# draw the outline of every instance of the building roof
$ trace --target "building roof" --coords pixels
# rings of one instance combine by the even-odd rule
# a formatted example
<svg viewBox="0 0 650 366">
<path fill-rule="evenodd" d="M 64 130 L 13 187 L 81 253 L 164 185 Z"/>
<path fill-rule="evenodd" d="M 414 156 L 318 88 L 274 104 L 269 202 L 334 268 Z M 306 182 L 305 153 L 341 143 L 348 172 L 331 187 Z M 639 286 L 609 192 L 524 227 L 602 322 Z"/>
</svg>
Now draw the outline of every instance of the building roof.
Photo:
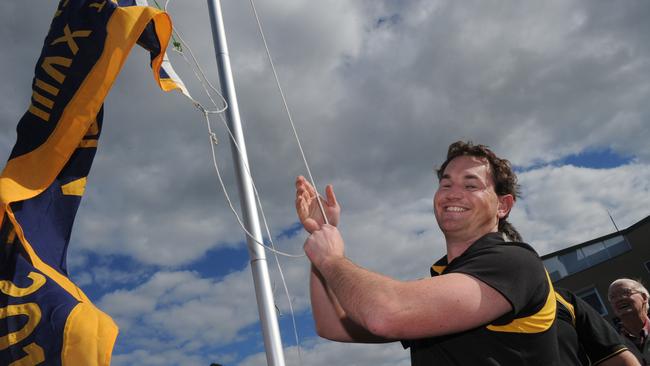
<svg viewBox="0 0 650 366">
<path fill-rule="evenodd" d="M 545 259 L 564 254 L 574 251 L 580 248 L 585 247 L 594 243 L 602 241 L 621 235 L 625 235 L 650 222 L 650 215 L 649 215 L 625 229 L 610 233 L 600 237 L 592 239 L 588 241 L 568 247 L 558 251 L 547 254 L 540 258 Z"/>
</svg>

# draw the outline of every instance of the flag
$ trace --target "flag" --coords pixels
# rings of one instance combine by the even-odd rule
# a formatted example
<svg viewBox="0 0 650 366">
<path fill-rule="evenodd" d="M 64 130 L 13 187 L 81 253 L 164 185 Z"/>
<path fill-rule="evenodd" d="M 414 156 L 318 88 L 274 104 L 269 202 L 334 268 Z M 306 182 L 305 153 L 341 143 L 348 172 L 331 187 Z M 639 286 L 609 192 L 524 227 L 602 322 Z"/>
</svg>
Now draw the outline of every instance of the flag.
<svg viewBox="0 0 650 366">
<path fill-rule="evenodd" d="M 150 7 L 134 6 L 136 1 L 94 0 L 60 0 L 35 69 L 30 106 L 18 124 L 16 143 L 0 176 L 0 243 L 3 249 L 0 256 L 0 365 L 22 366 L 29 365 L 93 366 L 109 365 L 118 328 L 110 317 L 94 306 L 85 294 L 68 277 L 66 255 L 73 223 L 83 194 L 102 128 L 103 102 L 132 47 L 137 43 L 151 52 L 151 64 L 155 80 L 163 90 L 184 89 L 181 84 L 161 68 L 172 28 L 170 17 L 164 12 Z"/>
<path fill-rule="evenodd" d="M 162 90 L 166 91 L 177 90 L 190 99 L 193 100 L 184 84 L 173 68 L 167 54 L 163 52 L 163 57 L 162 62 L 158 61 L 160 63 L 157 67 L 157 72 L 154 76 L 158 82 Z M 160 44 L 157 39 L 157 34 L 152 23 L 148 23 L 147 27 L 138 40 L 139 45 L 150 52 L 153 68 L 155 64 L 154 61 L 161 54 Z M 149 6 L 148 0 L 118 0 L 119 6 Z M 156 6 L 159 3 L 155 2 Z"/>
</svg>

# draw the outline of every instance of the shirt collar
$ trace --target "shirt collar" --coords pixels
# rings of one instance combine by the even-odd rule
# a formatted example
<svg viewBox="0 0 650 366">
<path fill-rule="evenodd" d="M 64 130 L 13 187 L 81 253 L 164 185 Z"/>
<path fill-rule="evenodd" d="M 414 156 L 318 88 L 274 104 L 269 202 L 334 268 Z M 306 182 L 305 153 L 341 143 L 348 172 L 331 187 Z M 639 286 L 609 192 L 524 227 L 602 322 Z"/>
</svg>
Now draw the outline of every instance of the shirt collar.
<svg viewBox="0 0 650 366">
<path fill-rule="evenodd" d="M 490 232 L 485 235 L 477 240 L 471 245 L 458 257 L 452 261 L 452 263 L 458 259 L 486 245 L 497 243 L 503 243 L 505 242 L 503 233 L 497 232 Z M 448 265 L 449 265 L 447 255 L 445 255 L 433 264 L 430 269 L 431 276 L 437 276 L 443 274 Z"/>
<path fill-rule="evenodd" d="M 649 334 L 650 334 L 650 322 L 648 321 L 648 317 L 646 316 L 644 320 L 644 324 L 639 333 L 637 334 L 633 334 L 630 332 L 621 324 L 621 329 L 624 333 L 624 334 L 630 338 L 637 339 L 641 342 L 643 342 L 647 339 Z"/>
</svg>

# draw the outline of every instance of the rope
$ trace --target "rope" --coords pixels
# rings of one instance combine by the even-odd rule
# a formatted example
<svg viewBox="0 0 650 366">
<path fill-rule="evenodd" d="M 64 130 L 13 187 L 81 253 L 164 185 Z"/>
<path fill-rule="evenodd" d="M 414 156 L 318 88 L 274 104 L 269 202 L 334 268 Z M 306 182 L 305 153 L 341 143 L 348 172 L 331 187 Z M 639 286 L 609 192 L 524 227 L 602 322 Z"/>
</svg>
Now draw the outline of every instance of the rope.
<svg viewBox="0 0 650 366">
<path fill-rule="evenodd" d="M 263 221 L 271 247 L 256 239 L 254 235 L 248 231 L 234 206 L 223 181 L 216 157 L 216 151 L 214 147 L 217 143 L 217 139 L 216 135 L 212 130 L 208 114 L 201 106 L 200 108 L 204 114 L 209 137 L 212 154 L 213 166 L 217 175 L 218 180 L 229 207 L 234 215 L 237 221 L 247 236 L 256 243 L 262 246 L 273 253 L 293 258 L 300 258 L 305 257 L 305 254 L 292 254 L 283 252 L 276 249 L 272 239 L 259 197 L 257 189 L 251 177 L 251 181 L 254 191 L 256 199 L 260 208 L 260 214 L 263 218 Z M 239 151 L 239 147 L 235 140 L 227 124 L 225 124 L 232 141 Z M 250 173 L 247 164 L 243 164 L 247 173 L 250 177 Z M 221 119 L 226 122 L 224 117 L 220 114 Z"/>
<path fill-rule="evenodd" d="M 200 82 L 204 92 L 210 100 L 213 106 L 218 109 L 214 110 L 208 110 L 203 107 L 200 102 L 190 98 L 196 107 L 200 109 L 202 112 L 206 112 L 210 114 L 218 114 L 222 113 L 228 109 L 228 102 L 218 90 L 212 85 L 200 66 L 200 65 L 192 50 L 182 37 L 180 31 L 174 27 L 173 32 L 179 39 L 181 44 L 183 44 L 188 51 L 193 62 L 190 62 L 181 48 L 180 50 L 175 48 L 175 51 L 181 54 L 185 62 L 189 65 L 195 76 Z M 212 97 L 209 88 L 220 97 L 223 107 L 219 108 L 218 105 Z"/>
<path fill-rule="evenodd" d="M 302 359 L 302 355 L 299 337 L 297 330 L 297 325 L 293 306 L 282 268 L 279 261 L 278 254 L 290 257 L 299 258 L 306 256 L 305 254 L 297 255 L 292 255 L 276 250 L 268 226 L 261 201 L 260 201 L 258 192 L 253 180 L 247 163 L 244 161 L 244 166 L 249 176 L 251 176 L 251 182 L 264 224 L 265 229 L 271 245 L 271 248 L 259 242 L 253 238 L 257 243 L 262 245 L 273 253 L 276 263 L 287 298 L 290 311 L 299 362 L 299 366 L 303 364 Z M 239 147 L 222 113 L 219 115 L 225 126 L 230 136 L 232 141 L 240 153 Z M 216 162 L 216 158 L 212 160 Z M 248 233 L 245 227 L 244 230 Z M 225 193 L 225 186 L 224 188 L 223 187 Z"/>
<path fill-rule="evenodd" d="M 298 135 L 283 91 L 269 49 L 255 5 L 253 0 L 249 0 L 258 26 L 259 32 L 264 45 L 268 60 L 274 76 L 283 104 L 286 113 L 289 121 L 303 161 L 308 174 L 309 179 L 315 190 L 317 186 L 313 177 Z M 317 197 L 317 201 L 322 215 L 326 224 L 330 224 L 324 210 L 320 197 Z"/>
<path fill-rule="evenodd" d="M 303 365 L 302 355 L 295 314 L 290 294 L 282 268 L 277 255 L 282 255 L 294 258 L 300 258 L 305 256 L 305 254 L 295 255 L 282 252 L 277 250 L 273 241 L 263 209 L 256 186 L 250 172 L 248 165 L 244 161 L 244 166 L 247 173 L 250 176 L 256 199 L 258 203 L 266 232 L 270 242 L 271 247 L 259 242 L 246 228 L 236 211 L 228 194 L 217 163 L 214 145 L 216 145 L 216 136 L 211 129 L 208 113 L 204 113 L 207 127 L 210 135 L 212 156 L 215 170 L 217 173 L 218 179 L 232 213 L 234 214 L 239 224 L 248 237 L 274 254 L 274 257 L 288 302 L 299 361 L 299 365 Z M 223 115 L 219 115 L 225 126 L 233 143 L 239 152 L 240 149 Z"/>
<path fill-rule="evenodd" d="M 293 258 L 300 258 L 306 256 L 303 254 L 297 255 L 283 252 L 276 249 L 263 208 L 257 188 L 247 163 L 243 162 L 246 172 L 250 179 L 258 205 L 270 246 L 258 241 L 246 228 L 233 205 L 222 178 L 220 170 L 217 162 L 215 146 L 218 142 L 216 134 L 212 131 L 209 114 L 218 114 L 223 122 L 234 145 L 241 155 L 241 150 L 234 137 L 223 115 L 228 106 L 227 102 L 223 96 L 210 82 L 203 71 L 193 52 L 178 30 L 174 27 L 173 32 L 178 38 L 180 42 L 173 39 L 174 50 L 181 54 L 183 58 L 190 66 L 212 104 L 217 110 L 208 110 L 199 102 L 190 97 L 193 103 L 204 115 L 210 141 L 213 164 L 220 185 L 230 209 L 245 234 L 256 243 L 273 253 L 289 305 L 300 366 L 303 364 L 300 343 L 294 311 L 290 295 L 278 256 L 281 255 Z M 289 121 L 310 181 L 313 187 L 317 187 L 303 149 L 275 68 L 253 0 L 250 1 L 271 68 Z M 220 98 L 224 106 L 220 109 L 212 96 L 209 89 L 215 92 Z M 329 223 L 319 196 L 317 201 L 325 223 Z M 188 60 L 181 45 L 185 46 L 191 56 L 193 63 Z M 163 10 L 167 11 L 170 0 L 166 0 Z"/>
</svg>

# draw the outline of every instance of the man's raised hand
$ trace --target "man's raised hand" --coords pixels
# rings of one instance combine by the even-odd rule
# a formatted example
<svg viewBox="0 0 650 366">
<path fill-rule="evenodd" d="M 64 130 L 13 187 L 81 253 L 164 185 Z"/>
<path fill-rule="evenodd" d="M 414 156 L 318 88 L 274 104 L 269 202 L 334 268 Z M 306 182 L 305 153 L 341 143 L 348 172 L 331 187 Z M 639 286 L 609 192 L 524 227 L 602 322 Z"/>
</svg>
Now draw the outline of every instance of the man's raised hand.
<svg viewBox="0 0 650 366">
<path fill-rule="evenodd" d="M 335 196 L 332 185 L 326 186 L 326 198 L 318 196 L 317 192 L 307 180 L 302 175 L 296 178 L 296 198 L 295 202 L 297 215 L 304 228 L 310 233 L 320 228 L 325 222 L 318 203 L 317 198 L 319 198 L 321 202 L 329 223 L 334 226 L 338 225 L 340 214 L 340 207 Z"/>
</svg>

